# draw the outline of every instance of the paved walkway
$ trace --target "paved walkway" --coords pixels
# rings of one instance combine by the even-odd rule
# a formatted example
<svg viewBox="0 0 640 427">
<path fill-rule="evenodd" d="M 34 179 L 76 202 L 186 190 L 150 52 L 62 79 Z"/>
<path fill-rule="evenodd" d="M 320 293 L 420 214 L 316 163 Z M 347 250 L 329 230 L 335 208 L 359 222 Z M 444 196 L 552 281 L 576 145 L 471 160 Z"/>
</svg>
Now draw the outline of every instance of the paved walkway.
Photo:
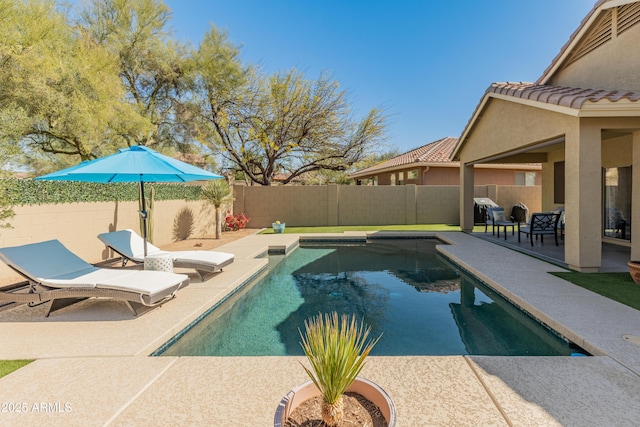
<svg viewBox="0 0 640 427">
<path fill-rule="evenodd" d="M 121 303 L 110 301 L 87 301 L 44 319 L 37 308 L 20 307 L 0 313 L 0 359 L 34 358 L 38 360 L 0 380 L 0 425 L 40 425 L 67 426 L 196 425 L 269 426 L 281 397 L 306 378 L 297 357 L 145 357 L 264 266 L 266 258 L 254 258 L 269 249 L 291 250 L 297 245 L 297 235 L 254 235 L 218 248 L 236 254 L 236 262 L 202 284 L 197 278 L 170 303 L 134 319 Z M 560 268 L 463 233 L 439 233 L 439 237 L 452 244 L 437 247 L 443 254 L 477 276 L 511 300 L 597 356 L 593 357 L 370 357 L 362 375 L 382 385 L 397 405 L 398 426 L 483 425 L 636 426 L 640 415 L 640 312 L 606 299 L 547 274 Z M 342 236 L 357 238 L 362 233 L 349 233 Z"/>
</svg>

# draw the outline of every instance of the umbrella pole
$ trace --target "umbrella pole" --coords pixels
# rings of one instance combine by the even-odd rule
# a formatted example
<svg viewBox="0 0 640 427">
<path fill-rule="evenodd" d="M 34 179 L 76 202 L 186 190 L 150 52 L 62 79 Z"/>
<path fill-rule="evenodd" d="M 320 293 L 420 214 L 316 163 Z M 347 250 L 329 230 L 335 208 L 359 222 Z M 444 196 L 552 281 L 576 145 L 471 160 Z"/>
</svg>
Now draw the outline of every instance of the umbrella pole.
<svg viewBox="0 0 640 427">
<path fill-rule="evenodd" d="M 143 228 L 142 233 L 143 231 L 144 249 L 144 256 L 146 259 L 147 253 L 147 215 L 145 198 L 144 189 L 144 182 L 141 178 L 140 183 L 140 187 L 141 201 L 142 209 L 139 214 L 142 216 L 143 224 Z"/>
</svg>

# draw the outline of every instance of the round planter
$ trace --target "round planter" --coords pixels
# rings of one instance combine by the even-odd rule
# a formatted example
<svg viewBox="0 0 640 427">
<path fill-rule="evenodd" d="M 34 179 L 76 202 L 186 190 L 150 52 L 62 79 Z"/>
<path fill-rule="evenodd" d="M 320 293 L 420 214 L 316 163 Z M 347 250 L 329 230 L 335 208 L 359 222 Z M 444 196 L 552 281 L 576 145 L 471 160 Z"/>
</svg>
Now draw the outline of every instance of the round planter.
<svg viewBox="0 0 640 427">
<path fill-rule="evenodd" d="M 273 223 L 272 222 L 272 227 L 275 233 L 279 234 L 280 233 L 284 233 L 285 225 L 285 223 L 279 223 L 281 224 Z"/>
<path fill-rule="evenodd" d="M 347 390 L 347 392 L 354 392 L 362 396 L 377 406 L 386 420 L 389 427 L 395 427 L 396 423 L 396 412 L 394 403 L 386 392 L 376 384 L 364 378 L 358 377 L 356 379 Z M 274 427 L 280 427 L 284 426 L 289 416 L 301 403 L 321 394 L 311 380 L 309 380 L 291 390 L 281 401 L 276 411 L 274 422 Z"/>
<path fill-rule="evenodd" d="M 640 285 L 640 261 L 628 261 L 627 263 L 629 270 L 630 274 L 632 278 L 636 284 Z"/>
</svg>

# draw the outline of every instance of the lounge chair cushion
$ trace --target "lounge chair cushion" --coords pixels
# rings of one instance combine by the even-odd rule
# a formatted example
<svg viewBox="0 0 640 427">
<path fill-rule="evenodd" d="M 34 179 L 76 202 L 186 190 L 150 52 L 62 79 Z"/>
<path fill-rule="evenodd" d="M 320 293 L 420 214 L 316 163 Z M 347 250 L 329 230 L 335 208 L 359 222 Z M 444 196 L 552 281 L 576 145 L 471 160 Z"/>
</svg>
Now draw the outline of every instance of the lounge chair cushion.
<svg viewBox="0 0 640 427">
<path fill-rule="evenodd" d="M 164 296 L 165 290 L 176 281 L 175 275 L 167 276 L 167 273 L 158 271 L 144 271 L 144 274 L 140 274 L 141 270 L 115 269 L 109 269 L 103 268 L 81 276 L 71 277 L 64 279 L 59 277 L 51 279 L 39 278 L 40 282 L 45 285 L 58 288 L 90 288 L 109 289 L 138 292 L 149 296 L 150 301 L 156 301 L 158 296 Z M 187 275 L 176 275 L 181 276 L 186 280 Z"/>
<path fill-rule="evenodd" d="M 187 275 L 153 271 L 99 268 L 88 263 L 70 251 L 57 240 L 43 242 L 14 247 L 0 248 L 0 259 L 31 281 L 50 288 L 71 289 L 97 289 L 114 290 L 139 293 L 146 304 L 151 305 L 173 294 L 179 289 L 189 284 L 189 279 Z"/>
<path fill-rule="evenodd" d="M 65 280 L 83 276 L 99 269 L 76 255 L 69 250 L 57 240 L 51 240 L 43 242 L 13 247 L 2 248 L 0 254 L 0 259 L 24 275 L 28 277 L 40 279 L 58 279 Z"/>
<path fill-rule="evenodd" d="M 166 251 L 162 250 L 150 243 L 147 243 L 147 255 L 166 255 L 171 257 L 175 267 L 187 266 L 191 268 L 214 271 L 234 261 L 234 254 L 224 252 L 201 250 L 179 251 Z M 98 236 L 106 245 L 121 255 L 138 263 L 144 263 L 144 239 L 131 229 L 126 229 L 113 232 L 103 233 Z"/>
</svg>

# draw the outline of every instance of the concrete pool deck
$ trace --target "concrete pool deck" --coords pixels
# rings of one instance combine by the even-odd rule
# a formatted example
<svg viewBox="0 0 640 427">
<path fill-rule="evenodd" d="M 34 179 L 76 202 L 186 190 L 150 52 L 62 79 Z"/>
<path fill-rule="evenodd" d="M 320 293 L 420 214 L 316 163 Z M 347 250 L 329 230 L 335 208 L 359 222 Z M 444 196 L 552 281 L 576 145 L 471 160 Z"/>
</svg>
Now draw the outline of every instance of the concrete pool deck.
<svg viewBox="0 0 640 427">
<path fill-rule="evenodd" d="M 267 258 L 254 258 L 270 248 L 282 251 L 296 248 L 299 235 L 253 235 L 215 249 L 235 253 L 235 262 L 202 284 L 194 274 L 190 285 L 161 307 L 133 319 L 122 303 L 111 301 L 87 301 L 43 319 L 42 307 L 30 308 L 24 306 L 0 312 L 0 359 L 34 358 L 38 360 L 0 380 L 0 425 L 128 425 L 201 425 L 270 426 L 279 401 L 292 388 L 307 379 L 296 357 L 146 357 L 230 292 L 266 266 Z M 396 404 L 399 426 L 464 425 L 595 425 L 638 426 L 640 411 L 640 312 L 599 296 L 548 274 L 561 268 L 463 233 L 436 233 L 450 245 L 438 246 L 441 253 L 565 336 L 595 355 L 595 357 L 496 357 L 474 356 L 425 357 L 370 357 L 362 374 L 385 388 Z M 346 233 L 338 236 L 351 239 L 364 238 L 364 233 Z"/>
</svg>

